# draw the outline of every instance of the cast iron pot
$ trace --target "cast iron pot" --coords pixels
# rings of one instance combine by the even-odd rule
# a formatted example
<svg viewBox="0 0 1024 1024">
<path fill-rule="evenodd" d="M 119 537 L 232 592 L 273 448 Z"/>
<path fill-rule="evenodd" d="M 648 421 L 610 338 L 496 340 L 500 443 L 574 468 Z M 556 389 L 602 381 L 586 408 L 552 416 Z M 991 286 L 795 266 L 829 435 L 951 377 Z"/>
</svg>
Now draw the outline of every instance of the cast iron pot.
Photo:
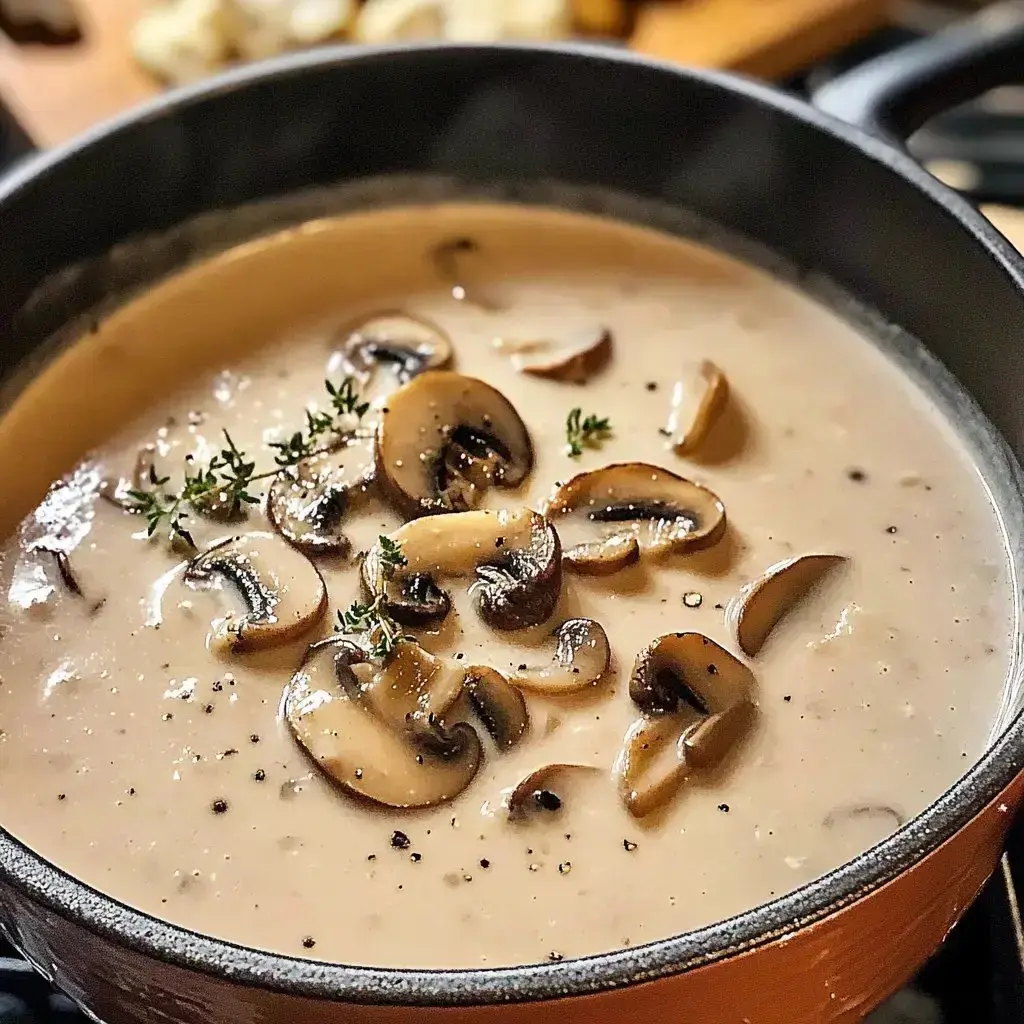
<svg viewBox="0 0 1024 1024">
<path fill-rule="evenodd" d="M 1024 264 L 989 222 L 910 159 L 898 140 L 932 110 L 964 95 L 1007 79 L 1024 56 L 1024 26 L 984 20 L 830 86 L 820 103 L 861 123 L 855 128 L 790 96 L 736 77 L 687 71 L 604 49 L 476 46 L 323 51 L 256 66 L 165 97 L 23 165 L 0 184 L 0 370 L 7 402 L 53 349 L 50 336 L 78 316 L 200 255 L 193 234 L 175 235 L 175 227 L 205 215 L 320 186 L 388 176 L 424 175 L 529 198 L 541 182 L 611 193 L 684 209 L 774 253 L 797 272 L 827 279 L 925 343 L 972 397 L 954 393 L 940 368 L 933 373 L 982 455 L 1016 558 L 1024 549 L 1017 456 L 1024 451 L 1021 344 L 1024 333 Z M 904 982 L 933 951 L 993 871 L 1011 815 L 1024 793 L 1024 725 L 1015 700 L 1008 698 L 998 734 L 981 760 L 929 809 L 859 859 L 790 895 L 718 925 L 628 950 L 557 964 L 499 970 L 411 971 L 353 968 L 267 954 L 193 934 L 133 911 L 72 879 L 0 832 L 0 920 L 3 932 L 42 971 L 106 1024 L 326 1024 L 441 1018 L 456 1022 L 677 1020 L 692 1024 L 814 1024 L 856 1021 Z M 163 244 L 132 248 L 132 238 L 162 236 Z M 33 439 L 6 437 L 20 452 Z"/>
</svg>

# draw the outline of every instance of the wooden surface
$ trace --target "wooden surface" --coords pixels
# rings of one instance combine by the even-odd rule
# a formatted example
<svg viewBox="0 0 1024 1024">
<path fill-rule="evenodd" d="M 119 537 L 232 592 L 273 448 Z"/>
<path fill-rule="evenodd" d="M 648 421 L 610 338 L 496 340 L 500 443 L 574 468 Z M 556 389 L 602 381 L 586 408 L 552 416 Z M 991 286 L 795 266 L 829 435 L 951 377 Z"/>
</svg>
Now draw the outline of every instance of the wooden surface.
<svg viewBox="0 0 1024 1024">
<path fill-rule="evenodd" d="M 889 0 L 684 0 L 680 2 L 661 0 L 644 5 L 639 13 L 632 42 L 633 48 L 651 55 L 696 66 L 725 68 L 767 78 L 778 78 L 800 70 L 879 26 L 886 20 Z"/>
<path fill-rule="evenodd" d="M 633 42 L 634 48 L 645 53 L 698 66 L 724 68 L 771 77 L 790 74 L 884 22 L 888 0 L 654 0 L 640 10 Z M 157 92 L 157 85 L 132 62 L 128 40 L 130 25 L 147 5 L 146 0 L 75 0 L 84 28 L 84 41 L 70 47 L 16 46 L 0 35 L 0 95 L 39 145 L 51 146 Z"/>
</svg>

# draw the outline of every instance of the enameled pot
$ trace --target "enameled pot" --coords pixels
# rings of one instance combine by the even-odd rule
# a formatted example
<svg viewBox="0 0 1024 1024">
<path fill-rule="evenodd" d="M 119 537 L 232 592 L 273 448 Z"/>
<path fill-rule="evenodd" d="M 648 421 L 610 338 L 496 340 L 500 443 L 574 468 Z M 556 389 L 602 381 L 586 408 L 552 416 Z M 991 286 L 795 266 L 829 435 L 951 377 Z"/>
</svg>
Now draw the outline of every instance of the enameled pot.
<svg viewBox="0 0 1024 1024">
<path fill-rule="evenodd" d="M 204 85 L 172 93 L 53 152 L 32 158 L 0 183 L 0 397 L 7 403 L 54 349 L 54 333 L 187 261 L 299 217 L 333 190 L 367 182 L 424 180 L 513 200 L 557 195 L 594 209 L 593 195 L 612 197 L 602 209 L 628 210 L 630 201 L 678 212 L 690 227 L 708 224 L 811 281 L 827 281 L 926 344 L 961 385 L 936 364 L 931 379 L 983 463 L 1019 570 L 1024 563 L 1024 504 L 1016 457 L 1024 453 L 1024 264 L 992 225 L 910 159 L 898 140 L 933 109 L 1010 77 L 1024 54 L 1023 22 L 987 18 L 830 86 L 820 103 L 863 124 L 858 129 L 774 89 L 730 76 L 690 72 L 596 47 L 454 46 L 319 51 L 244 69 Z M 1024 726 L 1018 680 L 1013 677 L 989 751 L 938 802 L 859 859 L 804 888 L 721 924 L 629 950 L 556 964 L 502 970 L 409 971 L 351 968 L 262 953 L 193 934 L 137 913 L 80 884 L 0 832 L 0 927 L 34 964 L 105 1024 L 372 1024 L 444 1018 L 452 1023 L 677 1020 L 692 1024 L 815 1024 L 856 1021 L 898 987 L 933 952 L 993 871 L 1012 812 L 1024 796 Z M 27 451 L 33 436 L 0 422 L 0 447 Z M 64 438 L 68 462 L 78 454 L 75 436 Z M 4 504 L 22 499 L 5 489 Z"/>
</svg>

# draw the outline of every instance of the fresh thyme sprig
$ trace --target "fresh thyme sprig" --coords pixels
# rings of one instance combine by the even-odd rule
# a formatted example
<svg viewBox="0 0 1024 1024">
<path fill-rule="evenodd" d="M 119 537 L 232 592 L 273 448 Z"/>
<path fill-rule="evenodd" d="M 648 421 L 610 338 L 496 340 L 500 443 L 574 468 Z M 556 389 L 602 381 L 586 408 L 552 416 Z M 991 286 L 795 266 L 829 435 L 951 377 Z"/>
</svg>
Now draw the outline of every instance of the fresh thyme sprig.
<svg viewBox="0 0 1024 1024">
<path fill-rule="evenodd" d="M 132 489 L 127 493 L 133 504 L 131 510 L 145 516 L 149 537 L 166 524 L 170 540 L 183 542 L 194 550 L 196 544 L 185 524 L 190 510 L 217 513 L 229 518 L 238 516 L 245 504 L 256 504 L 259 500 L 249 490 L 251 483 L 275 476 L 280 470 L 329 449 L 328 436 L 344 429 L 342 418 L 354 416 L 359 421 L 369 408 L 369 402 L 361 402 L 353 378 L 347 376 L 338 388 L 328 380 L 324 385 L 330 399 L 330 411 L 315 413 L 306 410 L 306 429 L 296 432 L 284 441 L 271 443 L 277 468 L 257 474 L 255 462 L 249 460 L 237 447 L 227 431 L 223 430 L 226 446 L 206 464 L 192 471 L 189 458 L 181 489 L 173 494 L 165 489 L 170 477 L 159 477 L 152 466 L 149 472 L 149 487 Z"/>
<path fill-rule="evenodd" d="M 597 447 L 612 434 L 612 429 L 609 417 L 600 418 L 593 414 L 583 417 L 581 408 L 577 407 L 571 410 L 566 419 L 566 451 L 570 457 L 575 458 L 582 455 L 585 447 Z"/>
<path fill-rule="evenodd" d="M 365 635 L 371 657 L 384 661 L 389 657 L 400 640 L 407 639 L 400 626 L 391 616 L 386 603 L 386 585 L 398 568 L 407 565 L 407 559 L 404 555 L 399 544 L 386 536 L 379 535 L 374 567 L 376 577 L 374 589 L 376 596 L 369 604 L 355 601 L 345 610 L 338 610 L 338 629 L 345 633 L 361 633 Z"/>
</svg>

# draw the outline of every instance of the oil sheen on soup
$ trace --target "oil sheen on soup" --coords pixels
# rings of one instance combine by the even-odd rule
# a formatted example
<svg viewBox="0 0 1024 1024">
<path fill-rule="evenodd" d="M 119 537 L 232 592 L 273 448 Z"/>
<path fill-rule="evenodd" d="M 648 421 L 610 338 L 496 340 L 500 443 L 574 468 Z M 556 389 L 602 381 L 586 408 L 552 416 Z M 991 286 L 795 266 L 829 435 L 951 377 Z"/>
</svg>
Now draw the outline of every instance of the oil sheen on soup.
<svg viewBox="0 0 1024 1024">
<path fill-rule="evenodd" d="M 937 798 L 984 749 L 1007 671 L 1011 607 L 1000 524 L 968 454 L 916 384 L 834 313 L 766 274 L 692 243 L 597 218 L 530 208 L 445 204 L 347 215 L 249 244 L 173 277 L 116 311 L 51 365 L 0 423 L 0 455 L 10 487 L 1 564 L 0 821 L 23 842 L 93 887 L 164 920 L 242 944 L 337 962 L 413 967 L 492 966 L 555 960 L 652 941 L 750 909 L 850 860 Z"/>
</svg>

